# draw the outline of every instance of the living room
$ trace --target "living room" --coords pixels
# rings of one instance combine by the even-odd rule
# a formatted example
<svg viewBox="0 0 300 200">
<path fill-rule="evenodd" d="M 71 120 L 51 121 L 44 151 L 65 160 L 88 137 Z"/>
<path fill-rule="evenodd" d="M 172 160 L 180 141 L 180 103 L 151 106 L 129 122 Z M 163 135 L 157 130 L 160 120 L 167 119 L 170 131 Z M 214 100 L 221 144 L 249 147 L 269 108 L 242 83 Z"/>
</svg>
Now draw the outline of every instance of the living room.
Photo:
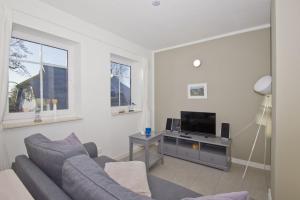
<svg viewBox="0 0 300 200">
<path fill-rule="evenodd" d="M 30 0 L 0 0 L 0 78 L 1 84 L 0 117 L 0 169 L 15 174 L 16 183 L 5 185 L 10 180 L 0 177 L 1 187 L 13 189 L 10 194 L 0 189 L 0 199 L 26 199 L 14 195 L 19 188 L 31 199 L 59 199 L 46 193 L 43 187 L 33 189 L 31 185 L 43 183 L 31 177 L 29 182 L 23 179 L 35 170 L 22 172 L 24 162 L 32 160 L 31 138 L 38 133 L 55 142 L 70 138 L 80 140 L 89 155 L 100 162 L 98 157 L 107 156 L 126 165 L 131 153 L 129 141 L 136 142 L 135 133 L 143 138 L 143 143 L 132 147 L 133 158 L 157 151 L 156 146 L 162 147 L 158 152 L 162 161 L 150 167 L 145 160 L 144 173 L 151 176 L 148 180 L 153 199 L 182 199 L 190 197 L 201 199 L 285 199 L 298 199 L 299 179 L 298 139 L 297 112 L 300 93 L 292 89 L 298 84 L 299 62 L 299 25 L 290 23 L 299 17 L 300 2 L 294 1 L 259 0 L 251 1 L 205 1 L 138 0 L 127 2 L 119 0 L 110 1 Z M 168 135 L 176 139 L 176 146 L 185 139 L 196 149 L 197 158 L 201 158 L 201 149 L 207 144 L 226 146 L 226 168 L 196 160 L 186 159 L 182 156 L 172 155 L 165 151 L 163 139 L 167 143 Z M 194 113 L 214 114 L 213 136 L 202 135 L 197 139 L 184 131 L 183 111 Z M 235 192 L 234 196 L 245 190 L 247 197 L 206 197 L 206 195 Z M 262 79 L 270 81 L 264 91 L 256 89 Z M 109 199 L 144 199 L 137 196 L 121 195 Z M 181 127 L 168 127 L 168 118 L 174 125 L 176 120 Z M 60 192 L 65 191 L 54 183 L 50 186 Z M 65 190 L 66 199 L 77 199 Z M 230 124 L 227 136 L 222 128 Z M 18 165 L 16 158 L 21 155 L 27 155 L 19 158 L 22 164 Z M 148 147 L 149 137 L 156 140 Z M 168 191 L 174 196 L 164 195 L 164 188 Z M 141 135 L 150 130 L 151 136 Z"/>
</svg>

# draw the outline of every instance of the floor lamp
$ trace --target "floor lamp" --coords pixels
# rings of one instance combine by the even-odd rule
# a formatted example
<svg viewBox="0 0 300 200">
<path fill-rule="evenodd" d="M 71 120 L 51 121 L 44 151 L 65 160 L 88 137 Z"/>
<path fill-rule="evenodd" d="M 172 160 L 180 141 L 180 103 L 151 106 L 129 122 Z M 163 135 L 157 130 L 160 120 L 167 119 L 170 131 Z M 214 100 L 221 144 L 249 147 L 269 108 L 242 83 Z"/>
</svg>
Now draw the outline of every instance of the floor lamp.
<svg viewBox="0 0 300 200">
<path fill-rule="evenodd" d="M 254 91 L 262 95 L 264 95 L 264 98 L 260 112 L 257 116 L 257 120 L 258 128 L 257 130 L 255 139 L 247 162 L 246 165 L 242 178 L 244 179 L 246 175 L 249 165 L 251 159 L 259 136 L 261 127 L 264 126 L 265 128 L 265 137 L 264 158 L 264 165 L 265 167 L 266 160 L 267 140 L 267 138 L 271 137 L 271 118 L 272 98 L 271 91 L 272 77 L 268 75 L 262 77 L 256 82 L 254 87 Z"/>
</svg>

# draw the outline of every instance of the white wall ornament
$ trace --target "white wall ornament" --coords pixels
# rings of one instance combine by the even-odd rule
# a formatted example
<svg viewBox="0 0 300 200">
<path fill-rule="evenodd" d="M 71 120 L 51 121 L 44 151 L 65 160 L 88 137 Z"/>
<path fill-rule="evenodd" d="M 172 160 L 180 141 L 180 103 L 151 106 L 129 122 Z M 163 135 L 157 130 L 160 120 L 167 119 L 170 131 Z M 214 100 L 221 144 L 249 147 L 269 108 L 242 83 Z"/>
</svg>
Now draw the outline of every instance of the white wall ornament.
<svg viewBox="0 0 300 200">
<path fill-rule="evenodd" d="M 188 99 L 207 99 L 207 83 L 199 83 L 197 84 L 189 84 L 187 89 L 188 91 Z"/>
</svg>

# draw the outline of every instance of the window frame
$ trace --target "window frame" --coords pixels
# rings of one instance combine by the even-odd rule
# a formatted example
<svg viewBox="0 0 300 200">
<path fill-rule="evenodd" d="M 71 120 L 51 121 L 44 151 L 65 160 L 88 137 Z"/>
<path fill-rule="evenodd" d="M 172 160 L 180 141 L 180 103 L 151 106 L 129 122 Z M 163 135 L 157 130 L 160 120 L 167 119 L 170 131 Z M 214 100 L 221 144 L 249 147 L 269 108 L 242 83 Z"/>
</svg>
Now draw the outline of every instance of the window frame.
<svg viewBox="0 0 300 200">
<path fill-rule="evenodd" d="M 73 88 L 74 71 L 73 67 L 75 63 L 73 59 L 75 50 L 73 46 L 62 40 L 57 40 L 50 37 L 41 37 L 34 34 L 27 33 L 23 32 L 13 31 L 11 38 L 15 38 L 34 43 L 55 48 L 67 51 L 67 63 L 68 85 L 68 109 L 57 110 L 55 114 L 57 116 L 75 115 L 74 102 L 74 86 Z M 9 98 L 7 94 L 7 102 L 5 115 L 4 117 L 4 121 L 15 120 L 30 119 L 34 119 L 35 115 L 35 112 L 21 112 L 9 113 Z M 54 112 L 51 110 L 49 111 L 41 111 L 40 114 L 42 118 L 50 118 L 54 116 Z M 44 64 L 56 67 L 63 67 L 60 65 L 56 65 L 48 63 L 44 63 Z M 38 64 L 35 62 L 25 61 L 24 62 Z M 7 74 L 8 80 L 9 82 L 9 74 Z M 9 92 L 7 86 L 7 93 Z M 42 62 L 37 63 L 40 65 Z M 56 37 L 55 35 L 51 37 Z"/>
<path fill-rule="evenodd" d="M 120 86 L 120 77 L 119 80 L 119 105 L 117 106 L 112 106 L 111 101 L 111 79 L 110 82 L 110 105 L 111 103 L 110 107 L 113 108 L 122 108 L 126 107 L 131 106 L 132 102 L 132 65 L 130 65 L 130 64 L 118 61 L 116 61 L 112 59 L 110 62 L 110 72 L 112 69 L 112 65 L 113 63 L 117 64 L 121 66 L 121 65 L 125 65 L 125 66 L 129 67 L 130 71 L 130 101 L 129 105 L 120 105 L 121 101 L 120 102 L 121 97 Z M 120 70 L 118 76 L 119 78 L 120 76 Z"/>
</svg>

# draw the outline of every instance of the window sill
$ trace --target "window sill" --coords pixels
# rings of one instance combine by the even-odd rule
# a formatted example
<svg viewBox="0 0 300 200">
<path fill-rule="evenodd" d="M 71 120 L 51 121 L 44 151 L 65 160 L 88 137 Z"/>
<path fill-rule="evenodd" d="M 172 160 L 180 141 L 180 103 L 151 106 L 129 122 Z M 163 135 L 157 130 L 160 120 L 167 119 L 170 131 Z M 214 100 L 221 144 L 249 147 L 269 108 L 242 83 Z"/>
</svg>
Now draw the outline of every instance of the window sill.
<svg viewBox="0 0 300 200">
<path fill-rule="evenodd" d="M 112 116 L 119 116 L 124 115 L 137 113 L 141 113 L 143 111 L 141 110 L 136 110 L 129 112 L 130 111 L 120 112 L 112 112 Z"/>
<path fill-rule="evenodd" d="M 59 116 L 55 118 L 57 119 L 51 118 L 46 118 L 41 120 L 43 121 L 39 122 L 34 122 L 33 119 L 12 120 L 9 120 L 3 121 L 2 125 L 4 129 L 8 129 L 25 127 L 41 125 L 57 123 L 72 121 L 81 120 L 82 118 L 83 117 L 75 116 Z"/>
</svg>

